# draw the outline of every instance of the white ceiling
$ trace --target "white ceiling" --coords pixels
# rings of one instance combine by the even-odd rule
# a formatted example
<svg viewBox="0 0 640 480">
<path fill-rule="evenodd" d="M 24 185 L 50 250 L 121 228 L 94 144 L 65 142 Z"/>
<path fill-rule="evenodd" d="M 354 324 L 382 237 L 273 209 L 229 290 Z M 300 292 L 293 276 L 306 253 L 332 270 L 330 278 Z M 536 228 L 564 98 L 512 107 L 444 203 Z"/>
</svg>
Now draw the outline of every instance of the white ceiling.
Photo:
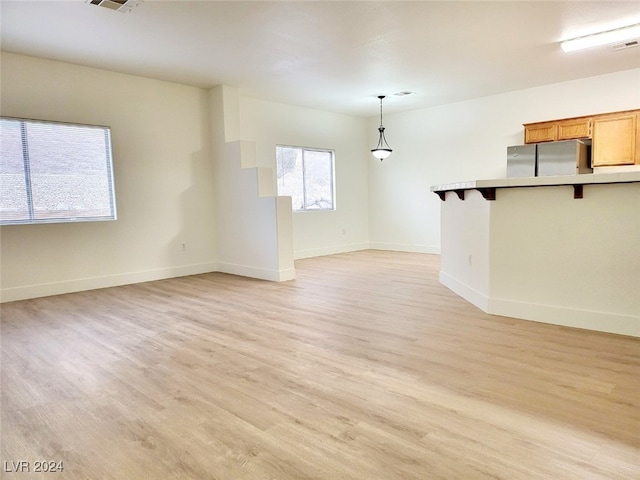
<svg viewBox="0 0 640 480">
<path fill-rule="evenodd" d="M 238 88 L 243 95 L 312 108 L 368 117 L 378 115 L 378 94 L 389 95 L 384 104 L 385 114 L 444 104 L 503 92 L 640 67 L 640 47 L 619 51 L 604 47 L 566 54 L 558 47 L 560 40 L 640 21 L 640 1 L 519 1 L 515 2 L 401 1 L 306 1 L 302 2 L 190 1 L 146 0 L 128 13 L 120 13 L 77 0 L 57 1 L 0 1 L 2 50 L 203 87 L 224 84 Z M 416 92 L 413 96 L 398 97 L 391 94 L 405 90 Z"/>
</svg>

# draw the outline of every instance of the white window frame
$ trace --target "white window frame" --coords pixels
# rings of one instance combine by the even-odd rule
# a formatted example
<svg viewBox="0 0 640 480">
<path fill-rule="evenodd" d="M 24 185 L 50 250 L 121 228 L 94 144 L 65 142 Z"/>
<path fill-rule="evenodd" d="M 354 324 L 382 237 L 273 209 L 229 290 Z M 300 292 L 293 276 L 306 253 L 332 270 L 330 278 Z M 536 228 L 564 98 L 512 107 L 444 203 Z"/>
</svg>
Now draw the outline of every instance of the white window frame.
<svg viewBox="0 0 640 480">
<path fill-rule="evenodd" d="M 302 159 L 302 186 L 303 190 L 302 195 L 303 204 L 302 208 L 298 208 L 292 207 L 294 213 L 309 212 L 320 212 L 335 211 L 336 209 L 335 167 L 335 151 L 331 149 L 308 147 L 304 147 L 289 145 L 276 145 L 276 170 L 278 169 L 277 160 L 277 154 L 278 148 L 284 148 L 293 149 L 301 151 Z M 331 200 L 332 206 L 329 208 L 308 208 L 306 204 L 307 194 L 307 184 L 305 176 L 305 152 L 316 152 L 329 153 L 331 156 Z M 281 194 L 278 190 L 278 195 L 282 195 Z"/>
<path fill-rule="evenodd" d="M 10 117 L 2 116 L 1 121 L 20 123 L 22 159 L 26 200 L 26 211 L 23 217 L 12 216 L 0 211 L 0 225 L 13 225 L 55 223 L 69 223 L 117 220 L 113 165 L 110 129 L 108 126 L 91 125 Z M 102 193 L 108 196 L 108 208 L 105 203 L 104 210 L 109 213 L 92 215 L 93 211 L 79 208 L 74 211 L 79 215 L 73 215 L 74 209 L 53 208 L 44 215 L 35 213 L 31 175 L 33 161 L 30 157 L 27 130 L 29 124 L 37 124 L 50 126 L 54 129 L 56 125 L 101 130 L 104 135 L 104 162 L 103 166 L 106 174 L 106 188 Z M 12 175 L 0 166 L 0 175 Z M 3 183 L 6 180 L 0 177 Z M 102 148 L 102 142 L 98 145 Z M 6 205 L 0 205 L 1 209 Z"/>
</svg>

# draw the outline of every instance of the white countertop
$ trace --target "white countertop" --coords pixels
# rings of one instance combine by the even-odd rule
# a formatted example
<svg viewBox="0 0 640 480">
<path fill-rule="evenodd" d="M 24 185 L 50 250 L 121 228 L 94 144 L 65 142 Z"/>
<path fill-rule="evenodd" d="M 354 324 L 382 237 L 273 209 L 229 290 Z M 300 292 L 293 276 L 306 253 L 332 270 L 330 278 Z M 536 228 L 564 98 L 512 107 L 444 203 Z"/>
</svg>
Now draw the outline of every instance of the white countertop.
<svg viewBox="0 0 640 480">
<path fill-rule="evenodd" d="M 640 171 L 632 172 L 601 173 L 572 175 L 551 176 L 529 177 L 519 177 L 496 179 L 470 181 L 437 185 L 431 186 L 430 191 L 435 192 L 458 190 L 465 190 L 483 188 L 502 188 L 523 187 L 546 186 L 575 185 L 598 184 L 625 183 L 640 182 Z"/>
</svg>

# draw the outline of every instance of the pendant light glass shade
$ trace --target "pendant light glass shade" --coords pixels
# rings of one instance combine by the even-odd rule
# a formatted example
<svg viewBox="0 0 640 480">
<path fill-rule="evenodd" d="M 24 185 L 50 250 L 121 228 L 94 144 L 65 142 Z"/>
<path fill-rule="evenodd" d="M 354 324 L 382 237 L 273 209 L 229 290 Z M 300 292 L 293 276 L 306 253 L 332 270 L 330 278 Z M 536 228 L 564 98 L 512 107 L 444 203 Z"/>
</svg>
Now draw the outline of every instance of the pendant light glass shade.
<svg viewBox="0 0 640 480">
<path fill-rule="evenodd" d="M 380 100 L 380 127 L 378 128 L 379 134 L 379 138 L 377 146 L 370 152 L 377 158 L 381 160 L 381 161 L 389 156 L 392 152 L 392 150 L 389 146 L 386 140 L 384 133 L 385 129 L 383 125 L 382 118 L 382 101 L 386 96 L 377 96 Z"/>
</svg>

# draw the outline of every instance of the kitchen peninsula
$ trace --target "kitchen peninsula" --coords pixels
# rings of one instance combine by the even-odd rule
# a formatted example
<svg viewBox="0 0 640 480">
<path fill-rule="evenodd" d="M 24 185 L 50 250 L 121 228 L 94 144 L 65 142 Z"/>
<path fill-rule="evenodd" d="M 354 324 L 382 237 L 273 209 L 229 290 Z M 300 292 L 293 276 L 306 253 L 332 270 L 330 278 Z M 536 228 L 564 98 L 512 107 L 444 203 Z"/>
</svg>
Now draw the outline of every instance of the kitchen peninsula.
<svg viewBox="0 0 640 480">
<path fill-rule="evenodd" d="M 640 337 L 640 171 L 481 180 L 432 186 L 430 190 L 441 198 L 441 283 L 487 313 L 568 326 Z"/>
</svg>

